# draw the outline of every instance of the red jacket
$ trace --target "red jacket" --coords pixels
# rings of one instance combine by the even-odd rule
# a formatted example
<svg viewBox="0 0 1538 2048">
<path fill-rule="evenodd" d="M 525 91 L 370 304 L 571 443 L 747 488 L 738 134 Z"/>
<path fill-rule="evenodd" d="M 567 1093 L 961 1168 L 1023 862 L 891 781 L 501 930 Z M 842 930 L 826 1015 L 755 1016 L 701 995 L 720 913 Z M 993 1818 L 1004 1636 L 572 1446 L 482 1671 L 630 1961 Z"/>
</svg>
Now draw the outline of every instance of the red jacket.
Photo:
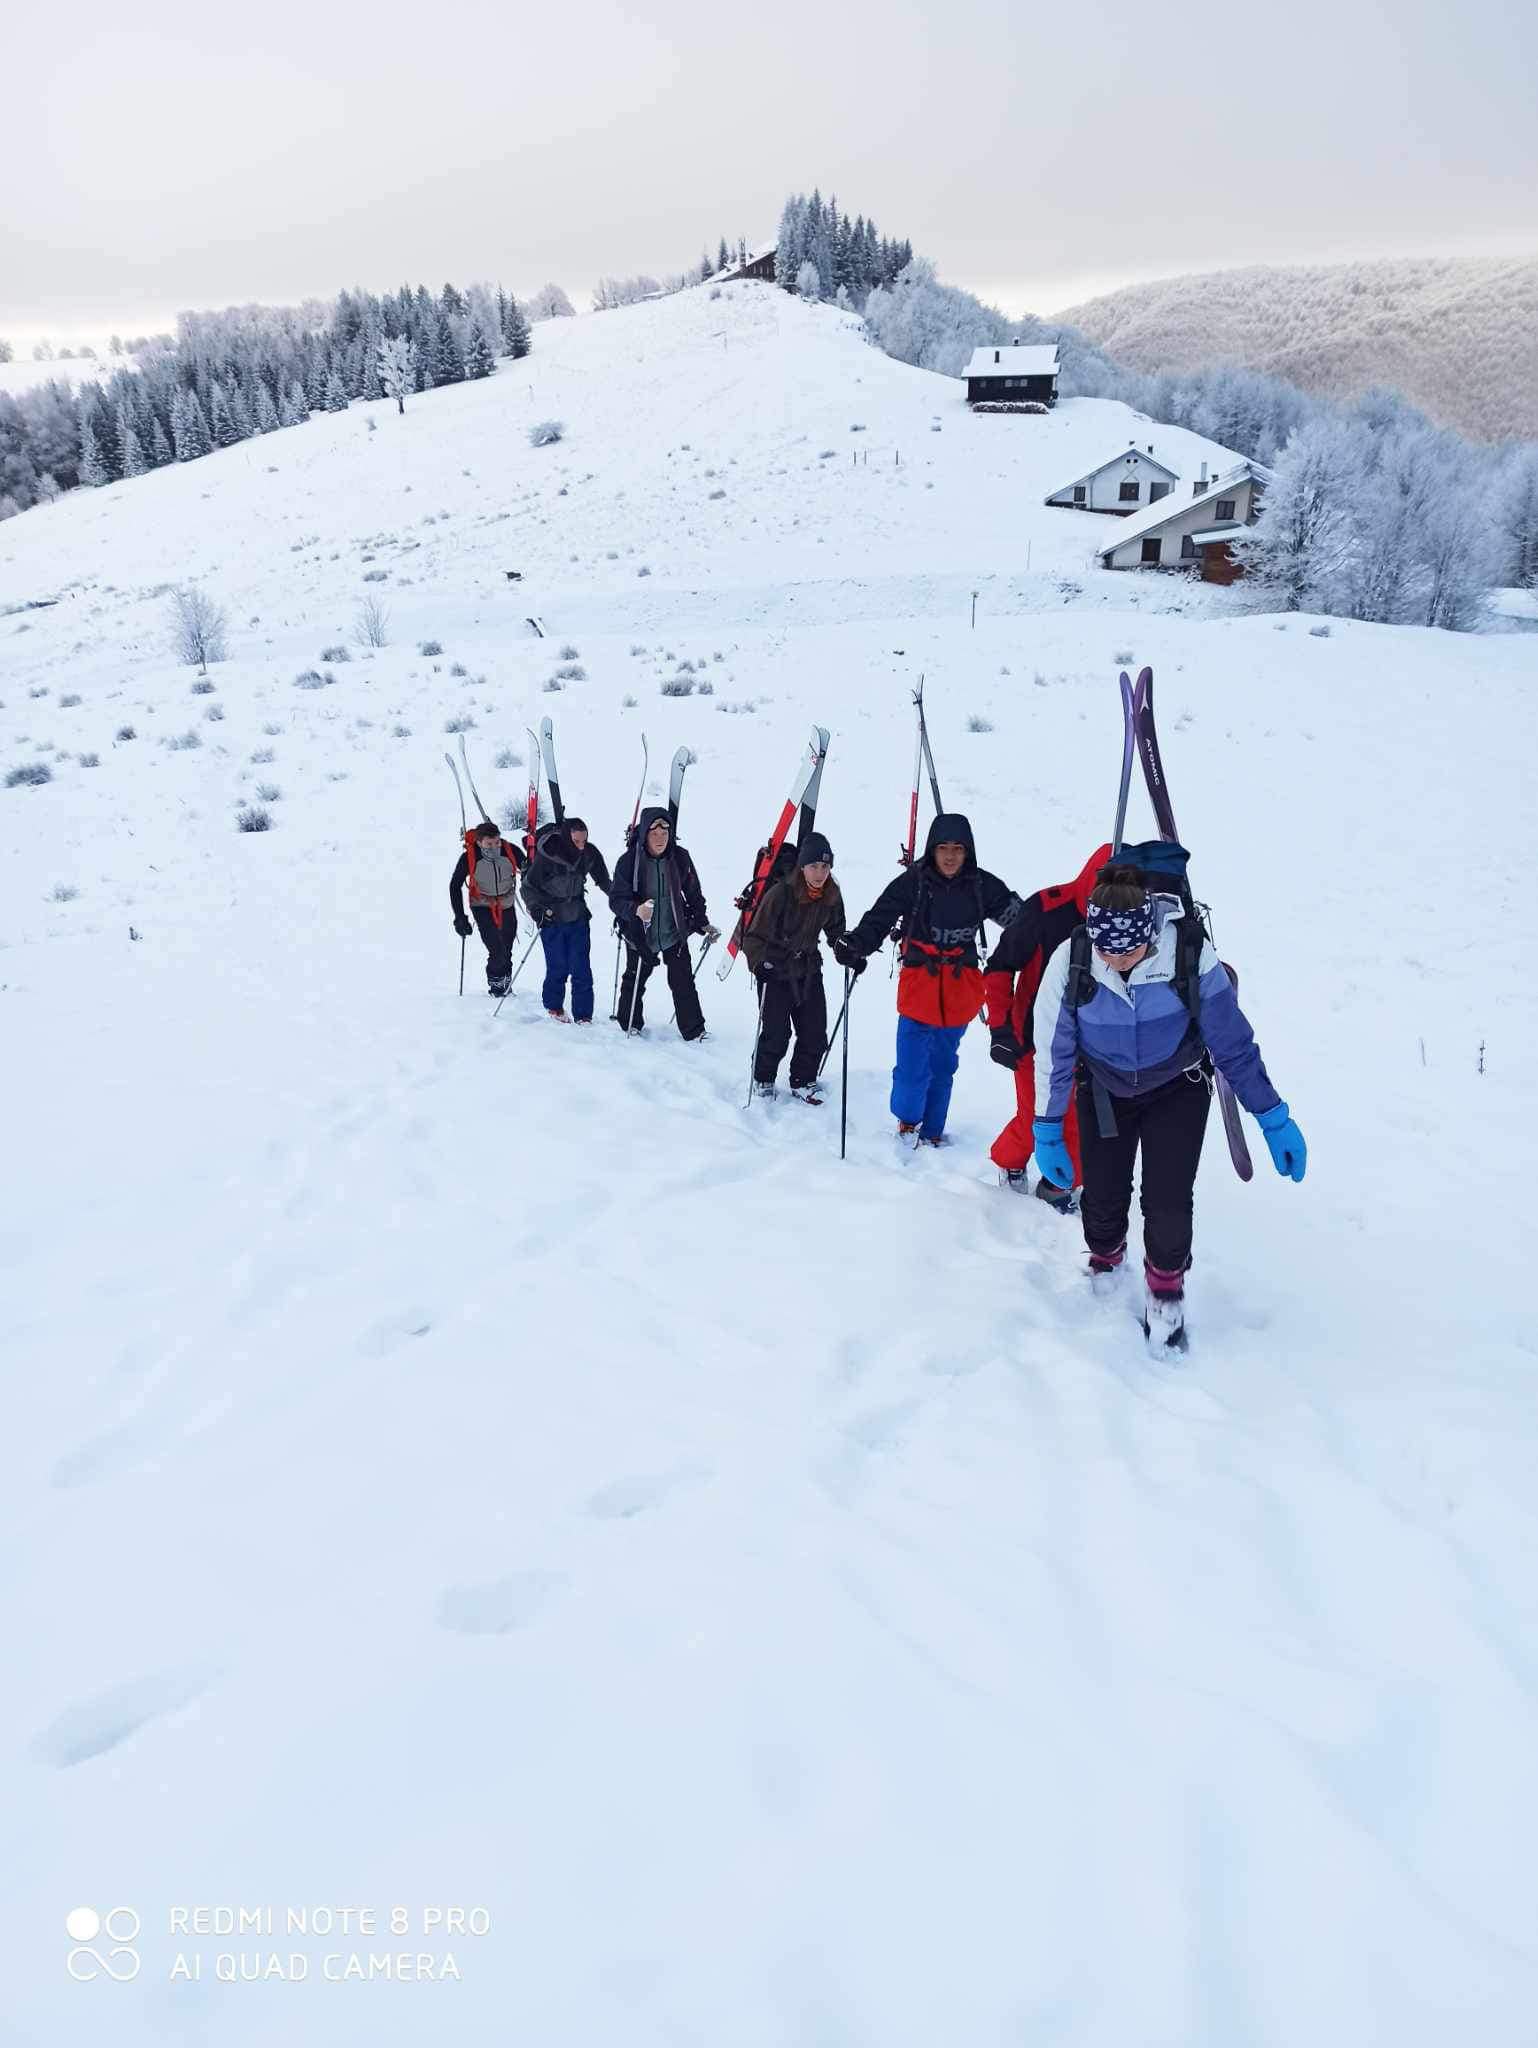
<svg viewBox="0 0 1538 2048">
<path fill-rule="evenodd" d="M 1073 883 L 1044 888 L 1026 900 L 1023 908 L 1007 926 L 988 961 L 984 982 L 987 1023 L 993 1031 L 1007 1024 L 1024 1052 L 1033 1052 L 1032 1012 L 1046 961 L 1085 919 L 1088 897 L 1099 871 L 1111 858 L 1111 848 L 1107 843 L 1094 851 Z"/>
</svg>

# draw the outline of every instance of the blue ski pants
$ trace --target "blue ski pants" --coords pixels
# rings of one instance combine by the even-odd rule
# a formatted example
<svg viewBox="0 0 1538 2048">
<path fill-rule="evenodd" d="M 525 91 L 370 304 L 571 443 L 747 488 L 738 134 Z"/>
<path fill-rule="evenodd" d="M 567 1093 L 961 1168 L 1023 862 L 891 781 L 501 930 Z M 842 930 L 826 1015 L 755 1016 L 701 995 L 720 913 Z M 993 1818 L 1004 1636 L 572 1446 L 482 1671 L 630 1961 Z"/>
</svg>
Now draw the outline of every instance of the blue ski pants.
<svg viewBox="0 0 1538 2048">
<path fill-rule="evenodd" d="M 594 1009 L 594 991 L 590 955 L 591 923 L 584 918 L 567 923 L 550 924 L 541 928 L 541 935 L 545 964 L 542 998 L 546 1010 L 564 1010 L 567 981 L 571 984 L 572 1015 L 578 1021 L 591 1021 Z"/>
<path fill-rule="evenodd" d="M 891 1113 L 902 1122 L 918 1124 L 923 1138 L 936 1138 L 943 1134 L 965 1026 L 947 1027 L 929 1025 L 900 1014 L 897 1027 L 896 1055 L 890 1100 Z"/>
</svg>

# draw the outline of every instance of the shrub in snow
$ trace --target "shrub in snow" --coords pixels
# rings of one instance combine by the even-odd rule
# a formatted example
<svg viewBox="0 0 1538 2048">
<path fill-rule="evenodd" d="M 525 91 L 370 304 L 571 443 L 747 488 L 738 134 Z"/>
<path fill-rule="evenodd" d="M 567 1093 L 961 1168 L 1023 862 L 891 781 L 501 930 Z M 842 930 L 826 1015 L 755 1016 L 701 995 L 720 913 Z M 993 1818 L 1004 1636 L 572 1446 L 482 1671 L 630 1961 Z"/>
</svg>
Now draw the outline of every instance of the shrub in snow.
<svg viewBox="0 0 1538 2048">
<path fill-rule="evenodd" d="M 449 671 L 450 677 L 461 678 L 467 678 L 469 674 L 468 668 L 462 662 L 455 662 L 450 665 Z"/>
<path fill-rule="evenodd" d="M 725 489 L 716 489 L 709 494 L 710 500 L 719 500 L 725 498 L 726 494 Z"/>
<path fill-rule="evenodd" d="M 1129 650 L 1115 652 L 1112 657 L 1113 663 L 1120 667 L 1129 667 L 1135 659 L 1133 651 Z"/>
<path fill-rule="evenodd" d="M 495 756 L 494 765 L 500 770 L 505 770 L 522 764 L 523 756 L 513 748 L 503 748 Z"/>
<path fill-rule="evenodd" d="M 78 694 L 68 694 L 63 696 L 58 700 L 60 708 L 71 708 L 79 705 L 82 701 L 82 697 Z"/>
<path fill-rule="evenodd" d="M 676 698 L 690 697 L 694 692 L 695 686 L 693 677 L 681 673 L 669 678 L 664 679 L 660 687 L 662 696 Z"/>
<path fill-rule="evenodd" d="M 630 656 L 634 658 L 644 657 L 647 651 L 643 645 L 637 644 L 632 644 L 629 650 Z"/>
<path fill-rule="evenodd" d="M 1331 637 L 1331 628 L 1327 623 L 1310 628 L 1310 637 L 1327 638 Z M 60 700 L 67 702 L 68 700 Z"/>
<path fill-rule="evenodd" d="M 131 725 L 122 725 L 115 734 L 115 741 L 120 743 L 134 740 L 136 736 L 136 729 Z"/>
<path fill-rule="evenodd" d="M 1047 678 L 1044 672 L 1038 671 L 1033 672 L 1033 683 L 1035 687 L 1042 688 L 1047 687 Z"/>
<path fill-rule="evenodd" d="M 578 663 L 566 663 L 556 669 L 555 676 L 562 682 L 587 680 L 587 671 Z"/>
<path fill-rule="evenodd" d="M 388 580 L 388 572 L 384 570 L 369 570 L 364 573 L 362 580 L 366 583 L 376 583 Z"/>
<path fill-rule="evenodd" d="M 257 786 L 256 794 L 263 802 L 275 802 L 281 798 L 281 790 L 279 786 L 269 783 L 262 783 Z"/>
<path fill-rule="evenodd" d="M 280 736 L 283 730 L 282 725 L 275 723 L 267 723 L 262 726 L 262 731 L 265 736 L 272 737 Z"/>
<path fill-rule="evenodd" d="M 324 662 L 340 663 L 349 662 L 352 658 L 350 648 L 343 644 L 336 644 L 323 649 L 320 659 Z"/>
<path fill-rule="evenodd" d="M 173 736 L 166 743 L 171 750 L 180 751 L 193 750 L 201 747 L 202 741 L 194 729 L 179 736 Z"/>
<path fill-rule="evenodd" d="M 698 694 L 705 696 L 713 696 L 715 691 L 714 683 L 709 678 L 703 678 L 697 684 Z"/>
<path fill-rule="evenodd" d="M 221 704 L 215 703 L 206 708 L 204 715 L 207 722 L 220 722 L 224 720 L 225 712 Z"/>
<path fill-rule="evenodd" d="M 575 644 L 567 643 L 559 649 L 559 658 L 563 661 L 573 661 L 579 658 L 579 649 Z"/>
<path fill-rule="evenodd" d="M 253 765 L 263 765 L 270 764 L 275 758 L 275 749 L 268 747 L 253 751 L 249 758 Z"/>
<path fill-rule="evenodd" d="M 818 459 L 824 461 L 835 458 L 836 451 L 832 449 L 826 449 L 820 452 Z"/>
<path fill-rule="evenodd" d="M 988 733 L 994 730 L 992 722 L 977 714 L 972 714 L 967 721 L 967 731 L 974 733 Z"/>
<path fill-rule="evenodd" d="M 210 679 L 200 678 L 190 686 L 191 694 L 200 695 L 212 695 L 216 686 Z"/>
<path fill-rule="evenodd" d="M 564 422 L 552 419 L 539 422 L 529 429 L 529 439 L 531 446 L 540 447 L 556 443 L 564 439 L 565 429 Z"/>
<path fill-rule="evenodd" d="M 7 772 L 4 785 L 8 788 L 23 786 L 39 786 L 52 781 L 52 770 L 46 763 L 36 762 L 17 767 Z"/>
<path fill-rule="evenodd" d="M 28 695 L 35 700 L 44 697 L 48 694 L 48 685 L 31 688 Z"/>
<path fill-rule="evenodd" d="M 445 733 L 451 735 L 474 729 L 476 722 L 472 716 L 466 714 L 451 718 L 445 722 L 444 729 Z"/>
<path fill-rule="evenodd" d="M 326 687 L 326 680 L 322 673 L 312 668 L 302 672 L 294 678 L 294 687 L 304 690 L 318 690 Z"/>
<path fill-rule="evenodd" d="M 622 708 L 635 708 L 638 702 L 637 698 L 632 695 L 626 695 L 622 700 Z"/>
<path fill-rule="evenodd" d="M 429 639 L 422 642 L 419 649 L 421 656 L 425 658 L 430 658 L 441 655 L 443 651 L 442 643 L 434 639 Z"/>
<path fill-rule="evenodd" d="M 272 821 L 270 812 L 259 804 L 240 807 L 236 815 L 236 830 L 241 833 L 264 833 L 271 829 Z"/>
<path fill-rule="evenodd" d="M 652 572 L 649 566 L 641 565 L 636 572 L 638 577 L 650 577 Z"/>
<path fill-rule="evenodd" d="M 858 433 L 866 430 L 864 423 L 853 423 L 848 430 L 852 433 Z"/>
<path fill-rule="evenodd" d="M 376 596 L 369 595 L 361 601 L 355 614 L 355 636 L 362 645 L 378 648 L 388 644 L 389 612 Z"/>
<path fill-rule="evenodd" d="M 100 760 L 99 754 L 91 751 L 77 756 L 79 766 L 83 768 L 95 768 L 99 766 Z"/>
<path fill-rule="evenodd" d="M 400 739 L 411 737 L 411 727 L 398 723 L 391 728 L 391 736 Z"/>
<path fill-rule="evenodd" d="M 51 899 L 56 902 L 68 902 L 76 899 L 79 894 L 78 887 L 58 882 L 54 887 L 51 893 Z"/>
</svg>

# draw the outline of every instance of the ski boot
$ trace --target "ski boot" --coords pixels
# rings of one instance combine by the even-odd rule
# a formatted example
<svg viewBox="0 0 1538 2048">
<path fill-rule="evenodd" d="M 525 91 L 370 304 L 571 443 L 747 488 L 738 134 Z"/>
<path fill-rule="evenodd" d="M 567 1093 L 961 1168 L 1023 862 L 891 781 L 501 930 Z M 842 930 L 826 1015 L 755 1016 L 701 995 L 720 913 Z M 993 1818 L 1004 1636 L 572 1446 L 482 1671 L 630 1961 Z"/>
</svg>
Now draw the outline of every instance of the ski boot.
<svg viewBox="0 0 1538 2048">
<path fill-rule="evenodd" d="M 756 1098 L 768 1101 L 776 1100 L 778 1092 L 776 1083 L 769 1081 L 755 1081 L 753 1091 Z"/>
<path fill-rule="evenodd" d="M 1024 1194 L 1029 1192 L 1029 1182 L 1028 1169 L 1023 1167 L 1016 1169 L 1001 1169 L 1000 1184 L 1015 1192 Z"/>
<path fill-rule="evenodd" d="M 814 1081 L 803 1085 L 793 1085 L 790 1092 L 793 1099 L 809 1106 L 822 1106 L 824 1098 L 818 1083 Z"/>
<path fill-rule="evenodd" d="M 1035 1196 L 1060 1215 L 1069 1216 L 1077 1213 L 1078 1203 L 1075 1191 L 1070 1188 L 1064 1188 L 1042 1177 L 1034 1190 Z"/>
<path fill-rule="evenodd" d="M 494 999 L 506 998 L 510 991 L 510 978 L 495 980 L 488 983 L 488 995 Z"/>
<path fill-rule="evenodd" d="M 564 1023 L 568 1021 L 564 1008 L 548 1008 L 546 1014 L 553 1022 Z"/>
</svg>

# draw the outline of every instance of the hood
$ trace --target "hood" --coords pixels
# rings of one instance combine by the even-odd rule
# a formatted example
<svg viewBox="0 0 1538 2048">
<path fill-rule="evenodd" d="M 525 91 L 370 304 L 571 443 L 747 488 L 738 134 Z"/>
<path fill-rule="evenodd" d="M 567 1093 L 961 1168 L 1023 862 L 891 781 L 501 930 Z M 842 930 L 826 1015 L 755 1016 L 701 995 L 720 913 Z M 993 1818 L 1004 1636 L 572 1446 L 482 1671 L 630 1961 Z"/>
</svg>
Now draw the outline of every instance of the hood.
<svg viewBox="0 0 1538 2048">
<path fill-rule="evenodd" d="M 926 840 L 924 858 L 926 865 L 933 867 L 933 852 L 940 843 L 952 842 L 962 844 L 967 851 L 961 874 L 973 873 L 976 868 L 975 844 L 969 820 L 964 814 L 939 812 L 933 819 Z"/>
<path fill-rule="evenodd" d="M 646 837 L 652 826 L 659 822 L 669 825 L 671 835 L 672 829 L 668 808 L 664 806 L 649 806 L 642 809 L 637 824 L 634 844 L 644 846 Z M 670 836 L 670 847 L 673 842 Z"/>
</svg>

